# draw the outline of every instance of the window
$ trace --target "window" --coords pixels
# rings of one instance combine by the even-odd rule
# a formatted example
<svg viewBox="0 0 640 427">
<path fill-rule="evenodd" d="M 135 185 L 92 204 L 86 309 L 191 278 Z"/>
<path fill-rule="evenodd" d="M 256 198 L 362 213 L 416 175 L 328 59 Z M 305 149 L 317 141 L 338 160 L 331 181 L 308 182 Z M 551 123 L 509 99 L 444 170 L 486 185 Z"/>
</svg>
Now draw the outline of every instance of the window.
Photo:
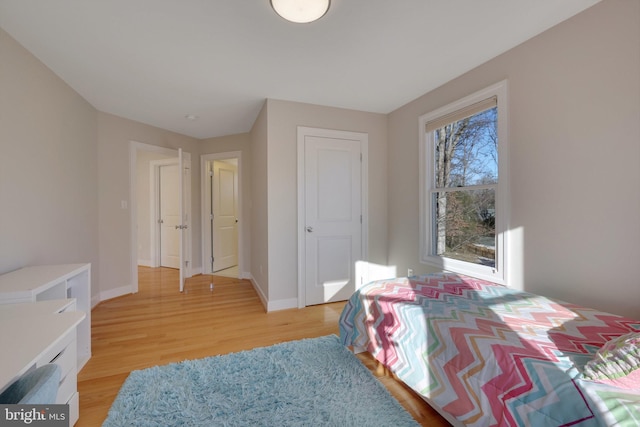
<svg viewBox="0 0 640 427">
<path fill-rule="evenodd" d="M 506 81 L 505 81 L 420 117 L 421 179 L 421 261 L 428 264 L 447 270 L 502 283 L 506 280 L 506 234 L 508 218 L 507 201 L 507 182 Z"/>
</svg>

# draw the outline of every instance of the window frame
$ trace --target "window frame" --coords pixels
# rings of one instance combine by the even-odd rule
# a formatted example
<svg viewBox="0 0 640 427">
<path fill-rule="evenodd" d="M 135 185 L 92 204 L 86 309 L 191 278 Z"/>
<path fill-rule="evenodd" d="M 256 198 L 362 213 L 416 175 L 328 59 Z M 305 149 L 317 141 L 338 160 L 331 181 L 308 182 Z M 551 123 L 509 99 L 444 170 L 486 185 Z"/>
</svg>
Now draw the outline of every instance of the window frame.
<svg viewBox="0 0 640 427">
<path fill-rule="evenodd" d="M 447 271 L 463 274 L 501 284 L 506 283 L 507 277 L 509 213 L 508 162 L 508 147 L 507 80 L 495 84 L 419 117 L 419 123 L 420 221 L 420 262 Z M 435 177 L 434 173 L 435 163 L 434 131 L 427 131 L 427 124 L 446 117 L 492 97 L 496 97 L 497 111 L 498 165 L 498 181 L 495 187 L 495 200 L 496 220 L 495 224 L 496 244 L 495 267 L 485 266 L 441 256 L 434 253 L 432 224 L 435 219 L 434 214 L 432 192 L 435 188 Z"/>
</svg>

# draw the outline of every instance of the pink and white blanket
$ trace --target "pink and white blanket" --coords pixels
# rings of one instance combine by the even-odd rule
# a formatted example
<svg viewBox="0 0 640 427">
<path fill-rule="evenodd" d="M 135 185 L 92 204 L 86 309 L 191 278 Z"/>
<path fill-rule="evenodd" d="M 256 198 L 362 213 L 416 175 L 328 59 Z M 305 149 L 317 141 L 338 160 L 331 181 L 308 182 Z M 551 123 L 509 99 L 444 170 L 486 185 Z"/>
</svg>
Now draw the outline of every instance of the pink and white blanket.
<svg viewBox="0 0 640 427">
<path fill-rule="evenodd" d="M 413 389 L 464 425 L 481 427 L 494 426 L 640 426 L 640 390 L 622 389 L 582 379 L 583 367 L 598 349 L 611 339 L 640 329 L 639 321 L 518 291 L 484 281 L 454 274 L 440 274 L 372 282 L 355 293 L 347 303 L 340 319 L 340 334 L 343 345 L 364 348 Z"/>
</svg>

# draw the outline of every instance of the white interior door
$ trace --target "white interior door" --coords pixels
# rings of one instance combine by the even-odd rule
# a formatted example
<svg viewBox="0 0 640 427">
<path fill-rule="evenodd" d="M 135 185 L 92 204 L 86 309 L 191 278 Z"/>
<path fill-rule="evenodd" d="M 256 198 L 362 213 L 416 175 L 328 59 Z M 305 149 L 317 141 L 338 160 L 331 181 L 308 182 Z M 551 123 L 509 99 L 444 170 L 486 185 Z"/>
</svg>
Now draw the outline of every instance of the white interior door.
<svg viewBox="0 0 640 427">
<path fill-rule="evenodd" d="M 160 233 L 160 265 L 165 267 L 176 268 L 180 268 L 180 250 L 179 246 L 180 232 L 177 226 L 181 225 L 181 218 L 179 198 L 179 164 L 159 165 L 159 211 Z"/>
<path fill-rule="evenodd" d="M 185 162 L 181 147 L 178 151 L 179 178 L 178 181 L 179 185 L 178 200 L 180 223 L 177 227 L 179 234 L 179 288 L 180 292 L 183 292 L 186 273 L 186 257 L 187 241 L 186 243 L 188 223 L 189 219 L 187 215 L 188 209 L 185 208 L 186 199 L 185 198 L 185 185 L 189 184 L 191 179 L 186 179 L 189 173 L 190 169 L 185 163 Z"/>
<path fill-rule="evenodd" d="M 305 298 L 306 305 L 310 305 L 343 300 L 347 299 L 356 290 L 355 269 L 356 261 L 362 259 L 362 174 L 361 151 L 362 141 L 358 139 L 347 139 L 340 137 L 305 135 L 303 144 L 304 154 L 304 255 L 303 259 Z"/>
<path fill-rule="evenodd" d="M 235 266 L 238 262 L 238 218 L 237 214 L 238 202 L 238 183 L 237 166 L 231 162 L 223 161 L 213 161 L 212 197 L 213 219 L 213 271 L 218 271 Z"/>
</svg>

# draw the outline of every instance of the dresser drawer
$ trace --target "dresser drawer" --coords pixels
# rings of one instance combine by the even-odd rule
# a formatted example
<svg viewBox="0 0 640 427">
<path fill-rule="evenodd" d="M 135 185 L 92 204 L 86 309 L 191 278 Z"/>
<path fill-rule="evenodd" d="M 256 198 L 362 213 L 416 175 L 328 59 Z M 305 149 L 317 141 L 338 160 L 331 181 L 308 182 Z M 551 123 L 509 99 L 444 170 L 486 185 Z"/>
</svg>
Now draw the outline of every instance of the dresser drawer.
<svg viewBox="0 0 640 427">
<path fill-rule="evenodd" d="M 70 371 L 76 372 L 76 340 L 74 339 L 47 363 L 53 363 L 58 365 L 61 369 L 61 378 L 65 377 Z"/>
<path fill-rule="evenodd" d="M 77 388 L 77 376 L 75 371 L 71 371 L 67 373 L 67 375 L 62 377 L 59 387 L 57 396 L 56 403 L 63 404 L 68 403 L 72 396 L 76 394 Z"/>
<path fill-rule="evenodd" d="M 79 417 L 79 393 L 75 392 L 71 397 L 67 403 L 69 404 L 69 425 L 72 426 L 78 421 Z"/>
</svg>

